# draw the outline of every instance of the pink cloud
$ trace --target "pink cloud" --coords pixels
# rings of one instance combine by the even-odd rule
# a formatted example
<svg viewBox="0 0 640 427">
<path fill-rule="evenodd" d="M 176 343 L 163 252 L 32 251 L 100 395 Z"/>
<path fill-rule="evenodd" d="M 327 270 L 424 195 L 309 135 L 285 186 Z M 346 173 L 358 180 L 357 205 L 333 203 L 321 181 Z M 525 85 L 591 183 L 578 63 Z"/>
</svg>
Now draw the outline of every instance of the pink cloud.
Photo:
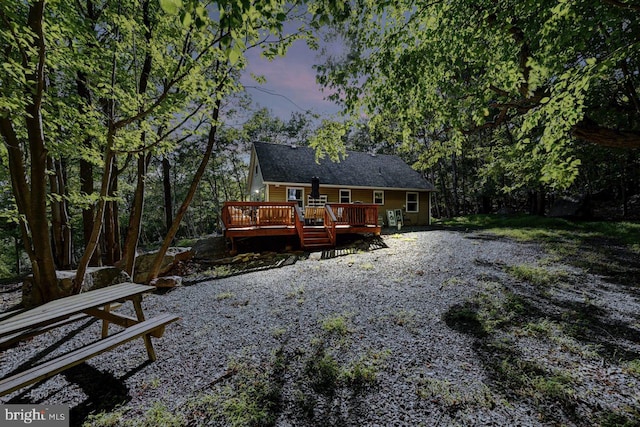
<svg viewBox="0 0 640 427">
<path fill-rule="evenodd" d="M 251 51 L 247 53 L 248 65 L 242 81 L 246 86 L 259 86 L 250 76 L 250 73 L 266 78 L 266 83 L 259 87 L 273 94 L 271 95 L 255 90 L 250 92 L 259 104 L 271 108 L 278 105 L 289 112 L 298 110 L 291 102 L 295 103 L 301 110 L 310 110 L 320 113 L 335 113 L 338 109 L 336 105 L 324 98 L 332 92 L 327 91 L 323 92 L 322 88 L 316 81 L 316 72 L 312 67 L 317 60 L 317 53 L 312 51 L 302 42 L 296 42 L 290 49 L 285 57 L 278 57 L 271 61 L 261 57 L 258 50 Z M 283 97 L 290 99 L 289 106 L 285 106 L 287 100 Z"/>
</svg>

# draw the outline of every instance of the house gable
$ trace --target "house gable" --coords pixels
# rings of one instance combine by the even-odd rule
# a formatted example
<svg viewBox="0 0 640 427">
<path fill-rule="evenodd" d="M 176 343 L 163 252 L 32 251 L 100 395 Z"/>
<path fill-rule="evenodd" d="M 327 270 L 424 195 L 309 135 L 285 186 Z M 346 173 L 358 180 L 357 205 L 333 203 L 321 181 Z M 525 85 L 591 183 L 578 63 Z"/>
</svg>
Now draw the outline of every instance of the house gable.
<svg viewBox="0 0 640 427">
<path fill-rule="evenodd" d="M 248 184 L 247 188 L 252 195 L 256 192 L 260 192 L 264 185 L 264 180 L 262 174 L 262 170 L 260 166 L 259 160 L 256 155 L 255 145 L 253 146 L 251 151 L 249 168 L 248 175 Z"/>
</svg>

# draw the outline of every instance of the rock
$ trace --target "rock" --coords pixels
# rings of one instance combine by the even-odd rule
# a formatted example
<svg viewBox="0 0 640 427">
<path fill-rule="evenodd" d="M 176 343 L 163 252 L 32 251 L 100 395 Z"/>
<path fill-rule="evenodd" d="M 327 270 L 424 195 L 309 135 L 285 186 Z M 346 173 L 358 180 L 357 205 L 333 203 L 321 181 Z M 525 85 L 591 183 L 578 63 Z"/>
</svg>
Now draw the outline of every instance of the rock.
<svg viewBox="0 0 640 427">
<path fill-rule="evenodd" d="M 213 259 L 224 258 L 227 254 L 226 239 L 222 236 L 213 236 L 205 238 L 199 240 L 193 245 L 192 249 L 195 259 Z"/>
<path fill-rule="evenodd" d="M 249 252 L 251 253 L 244 253 L 237 255 L 236 256 L 232 258 L 231 263 L 249 262 L 249 261 L 260 258 L 262 256 L 260 255 L 261 254 Z"/>
<path fill-rule="evenodd" d="M 173 268 L 176 263 L 189 260 L 193 258 L 193 251 L 189 248 L 183 248 L 173 247 L 168 249 L 163 259 L 159 273 L 159 275 L 165 274 Z M 135 270 L 133 281 L 137 283 L 147 283 L 150 270 L 153 262 L 158 252 L 154 251 L 140 255 L 136 257 Z"/>
<path fill-rule="evenodd" d="M 89 267 L 86 272 L 81 291 L 84 292 L 113 285 L 119 283 L 126 282 L 131 280 L 128 274 L 118 268 L 109 266 L 103 267 Z M 63 270 L 56 272 L 57 280 L 57 285 L 59 289 L 60 295 L 65 296 L 71 295 L 72 292 L 73 280 L 76 274 L 76 270 Z M 32 295 L 33 289 L 33 276 L 30 275 L 25 278 L 22 288 L 22 299 L 24 307 L 31 307 L 39 303 L 40 297 Z"/>
<path fill-rule="evenodd" d="M 130 277 L 127 273 L 116 267 L 110 266 L 105 266 L 103 267 L 89 267 L 83 284 L 82 291 L 87 291 L 93 289 L 97 289 L 123 282 L 131 281 Z"/>
<path fill-rule="evenodd" d="M 590 216 L 589 206 L 585 199 L 559 198 L 551 207 L 548 215 L 549 217 L 568 218 L 585 218 Z"/>
<path fill-rule="evenodd" d="M 318 251 L 316 252 L 311 252 L 309 255 L 308 259 L 314 261 L 320 261 L 322 258 L 323 251 Z"/>
<path fill-rule="evenodd" d="M 170 288 L 175 287 L 182 286 L 182 282 L 183 280 L 181 276 L 165 276 L 163 277 L 159 277 L 153 280 L 148 284 L 161 288 Z"/>
<path fill-rule="evenodd" d="M 193 253 L 192 248 L 188 247 L 170 247 L 167 251 L 166 256 L 173 256 L 175 259 L 175 261 L 187 261 L 193 259 Z"/>
<path fill-rule="evenodd" d="M 501 207 L 496 213 L 499 215 L 513 215 L 515 212 L 512 208 L 506 207 Z"/>
<path fill-rule="evenodd" d="M 25 308 L 30 308 L 38 305 L 42 303 L 42 299 L 41 295 L 35 294 L 33 279 L 31 274 L 24 279 L 22 287 L 22 303 Z M 72 285 L 72 281 L 75 276 L 75 271 L 56 271 L 58 292 L 61 296 L 67 296 L 71 294 Z"/>
<path fill-rule="evenodd" d="M 281 267 L 288 266 L 295 264 L 297 262 L 298 258 L 296 255 L 291 255 L 280 264 Z"/>
</svg>

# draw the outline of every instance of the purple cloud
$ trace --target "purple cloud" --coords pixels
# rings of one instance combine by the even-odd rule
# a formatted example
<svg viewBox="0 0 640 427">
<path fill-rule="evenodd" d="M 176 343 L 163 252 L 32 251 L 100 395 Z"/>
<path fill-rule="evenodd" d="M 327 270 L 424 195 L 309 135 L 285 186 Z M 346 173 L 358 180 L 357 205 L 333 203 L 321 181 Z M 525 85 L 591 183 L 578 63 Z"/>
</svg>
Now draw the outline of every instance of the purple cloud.
<svg viewBox="0 0 640 427">
<path fill-rule="evenodd" d="M 261 57 L 258 49 L 247 52 L 248 65 L 242 80 L 243 84 L 251 86 L 248 90 L 257 105 L 271 109 L 277 115 L 284 119 L 288 119 L 293 111 L 310 111 L 324 115 L 334 114 L 340 109 L 332 102 L 324 99 L 331 92 L 323 92 L 321 87 L 316 81 L 316 73 L 312 66 L 317 60 L 317 54 L 308 48 L 304 42 L 300 41 L 294 43 L 284 57 L 278 57 L 271 61 Z M 250 77 L 250 73 L 265 77 L 267 83 L 260 85 Z"/>
</svg>

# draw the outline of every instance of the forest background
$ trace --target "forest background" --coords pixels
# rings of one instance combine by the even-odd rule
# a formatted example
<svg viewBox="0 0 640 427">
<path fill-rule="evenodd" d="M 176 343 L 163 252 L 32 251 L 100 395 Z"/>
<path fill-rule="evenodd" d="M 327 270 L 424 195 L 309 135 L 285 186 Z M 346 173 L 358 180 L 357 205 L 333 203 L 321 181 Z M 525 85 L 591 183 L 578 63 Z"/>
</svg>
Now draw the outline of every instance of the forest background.
<svg viewBox="0 0 640 427">
<path fill-rule="evenodd" d="M 570 197 L 600 208 L 606 219 L 637 218 L 640 192 L 640 92 L 640 4 L 632 1 L 542 0 L 535 2 L 496 0 L 415 2 L 406 0 L 368 1 L 280 1 L 115 0 L 26 1 L 0 3 L 0 33 L 2 64 L 0 75 L 0 207 L 0 276 L 8 277 L 30 270 L 41 302 L 58 297 L 55 270 L 77 268 L 76 292 L 89 265 L 116 264 L 131 273 L 139 246 L 158 247 L 157 269 L 164 251 L 177 240 L 219 232 L 219 211 L 224 200 L 245 200 L 248 150 L 254 141 L 311 145 L 320 155 L 339 160 L 348 149 L 400 155 L 436 185 L 433 216 L 447 217 L 480 212 L 526 212 L 541 215 L 560 197 Z M 328 118 L 301 112 L 283 120 L 264 108 L 254 112 L 241 80 L 249 52 L 258 51 L 269 59 L 286 54 L 292 43 L 300 40 L 318 48 L 323 38 L 346 46 L 340 57 L 325 53 L 317 67 L 318 80 L 344 111 L 339 117 Z"/>
</svg>

